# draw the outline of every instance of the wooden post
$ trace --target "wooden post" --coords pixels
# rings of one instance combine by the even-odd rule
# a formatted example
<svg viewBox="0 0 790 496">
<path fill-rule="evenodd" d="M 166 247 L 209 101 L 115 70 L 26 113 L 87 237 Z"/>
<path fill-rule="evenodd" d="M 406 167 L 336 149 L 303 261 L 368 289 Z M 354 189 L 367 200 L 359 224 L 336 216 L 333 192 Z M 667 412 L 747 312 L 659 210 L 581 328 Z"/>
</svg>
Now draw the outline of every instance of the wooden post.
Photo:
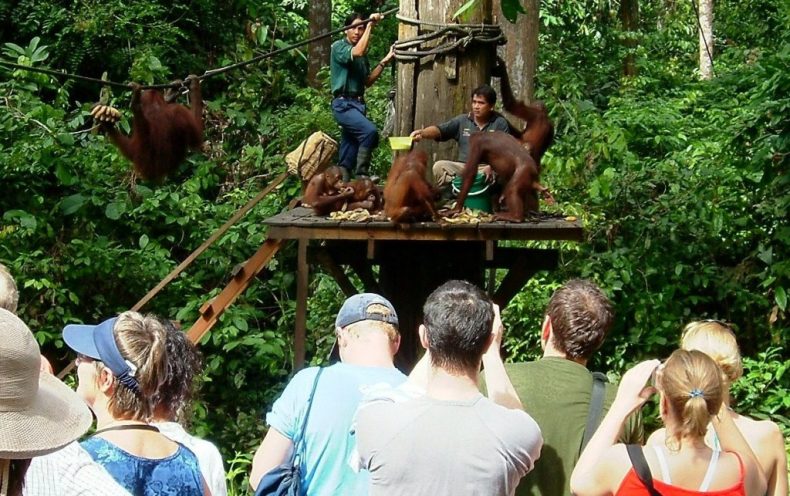
<svg viewBox="0 0 790 496">
<path fill-rule="evenodd" d="M 304 366 L 305 354 L 306 326 L 306 317 L 309 276 L 309 267 L 307 261 L 307 246 L 310 240 L 303 238 L 298 238 L 297 266 L 297 294 L 295 324 L 294 343 L 294 371 L 298 371 Z"/>
<path fill-rule="evenodd" d="M 481 84 L 488 83 L 496 46 L 489 44 L 472 44 L 461 51 L 445 56 L 426 57 L 418 63 L 400 63 L 398 71 L 398 93 L 396 97 L 396 130 L 399 135 L 407 135 L 414 129 L 440 123 L 470 109 L 471 91 Z M 400 5 L 400 15 L 434 23 L 452 23 L 451 16 L 464 4 L 466 0 L 445 0 L 435 1 L 403 0 Z M 417 145 L 428 151 L 431 163 L 438 158 L 449 159 L 457 157 L 457 147 L 454 141 L 440 143 L 426 141 Z M 471 16 L 463 23 L 492 22 L 492 0 L 480 0 L 471 11 Z M 409 39 L 425 31 L 414 26 L 401 23 L 399 30 L 399 39 Z"/>
<path fill-rule="evenodd" d="M 484 267 L 481 263 L 485 249 L 484 242 L 473 242 L 458 243 L 447 241 L 383 241 L 376 244 L 380 263 L 379 282 L 383 296 L 390 300 L 398 313 L 401 338 L 400 349 L 396 357 L 396 367 L 408 372 L 416 362 L 419 344 L 418 327 L 422 320 L 422 307 L 430 293 L 446 281 L 452 279 L 464 279 L 483 288 Z"/>
</svg>

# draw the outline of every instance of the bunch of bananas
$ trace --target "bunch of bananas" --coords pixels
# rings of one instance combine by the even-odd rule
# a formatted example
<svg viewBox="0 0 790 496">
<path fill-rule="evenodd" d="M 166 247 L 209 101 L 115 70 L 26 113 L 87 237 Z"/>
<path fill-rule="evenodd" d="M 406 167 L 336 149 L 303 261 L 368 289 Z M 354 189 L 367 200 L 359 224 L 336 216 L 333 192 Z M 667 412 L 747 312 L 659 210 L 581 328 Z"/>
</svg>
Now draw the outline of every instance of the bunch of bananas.
<svg viewBox="0 0 790 496">
<path fill-rule="evenodd" d="M 98 104 L 93 107 L 91 111 L 91 115 L 95 121 L 107 123 L 114 123 L 120 120 L 121 114 L 118 110 L 110 106 Z"/>
<path fill-rule="evenodd" d="M 337 211 L 330 213 L 329 218 L 333 220 L 339 220 L 355 222 L 361 222 L 373 220 L 383 220 L 383 216 L 372 214 L 367 210 L 360 208 L 349 211 Z"/>
</svg>

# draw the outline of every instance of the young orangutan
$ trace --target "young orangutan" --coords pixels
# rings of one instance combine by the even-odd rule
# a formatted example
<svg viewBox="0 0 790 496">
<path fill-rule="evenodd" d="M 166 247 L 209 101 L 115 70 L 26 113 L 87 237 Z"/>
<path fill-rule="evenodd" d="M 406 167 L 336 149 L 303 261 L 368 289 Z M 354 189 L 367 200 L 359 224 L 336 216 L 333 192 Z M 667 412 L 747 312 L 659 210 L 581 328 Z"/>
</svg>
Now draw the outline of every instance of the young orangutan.
<svg viewBox="0 0 790 496">
<path fill-rule="evenodd" d="M 426 152 L 422 150 L 413 150 L 407 154 L 398 156 L 393 164 L 388 176 L 384 191 L 384 204 L 385 214 L 395 223 L 417 222 L 431 218 L 436 220 L 437 216 L 434 206 L 434 201 L 436 193 L 425 178 L 428 158 Z"/>
<path fill-rule="evenodd" d="M 381 192 L 377 185 L 368 177 L 360 177 L 351 182 L 350 185 L 354 192 L 353 196 L 348 205 L 349 210 L 360 208 L 367 210 L 372 213 L 380 211 L 382 207 L 382 201 Z"/>
<path fill-rule="evenodd" d="M 468 157 L 462 174 L 463 182 L 454 208 L 449 211 L 449 215 L 459 214 L 473 182 L 479 163 L 488 163 L 497 176 L 497 181 L 504 186 L 498 204 L 503 203 L 508 211 L 495 213 L 495 219 L 513 222 L 523 222 L 526 211 L 538 211 L 537 193 L 542 194 L 547 203 L 554 204 L 554 199 L 546 188 L 539 183 L 539 167 L 525 147 L 509 134 L 499 131 L 495 132 L 476 133 L 470 136 Z"/>
<path fill-rule="evenodd" d="M 191 109 L 179 104 L 171 103 L 172 97 L 166 99 L 159 90 L 142 90 L 139 84 L 133 82 L 131 107 L 134 115 L 131 136 L 125 136 L 115 127 L 115 123 L 120 117 L 120 113 L 110 107 L 96 104 L 90 113 L 101 124 L 101 128 L 127 159 L 133 162 L 135 172 L 142 178 L 158 182 L 162 180 L 175 169 L 184 159 L 189 149 L 197 149 L 202 145 L 203 129 L 203 102 L 201 93 L 200 82 L 197 76 L 191 75 L 187 78 Z"/>
<path fill-rule="evenodd" d="M 306 188 L 302 201 L 302 205 L 306 207 L 311 207 L 317 215 L 326 215 L 334 211 L 338 211 L 342 209 L 346 202 L 354 196 L 354 190 L 347 186 L 342 179 L 342 170 L 337 166 L 331 166 L 322 173 L 315 174 L 310 180 Z"/>
</svg>

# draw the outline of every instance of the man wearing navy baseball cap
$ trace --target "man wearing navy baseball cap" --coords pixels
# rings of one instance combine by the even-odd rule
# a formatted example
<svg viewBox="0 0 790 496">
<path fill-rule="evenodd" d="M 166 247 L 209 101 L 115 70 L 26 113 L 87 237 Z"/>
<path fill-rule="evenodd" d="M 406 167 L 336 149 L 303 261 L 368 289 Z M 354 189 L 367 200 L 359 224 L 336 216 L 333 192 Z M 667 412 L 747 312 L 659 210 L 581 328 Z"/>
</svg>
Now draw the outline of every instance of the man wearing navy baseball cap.
<svg viewBox="0 0 790 496">
<path fill-rule="evenodd" d="M 266 418 L 269 429 L 254 458 L 250 480 L 253 487 L 257 487 L 260 480 L 266 473 L 288 460 L 291 452 L 296 449 L 300 457 L 302 485 L 308 496 L 320 494 L 367 494 L 368 476 L 366 472 L 355 473 L 344 461 L 348 459 L 355 447 L 355 441 L 349 432 L 354 414 L 364 392 L 382 383 L 393 387 L 403 383 L 406 377 L 394 367 L 393 358 L 400 344 L 397 313 L 391 303 L 382 296 L 370 292 L 349 297 L 341 307 L 335 322 L 336 346 L 339 352 L 340 362 L 325 368 L 311 367 L 297 373 L 273 405 Z"/>
</svg>

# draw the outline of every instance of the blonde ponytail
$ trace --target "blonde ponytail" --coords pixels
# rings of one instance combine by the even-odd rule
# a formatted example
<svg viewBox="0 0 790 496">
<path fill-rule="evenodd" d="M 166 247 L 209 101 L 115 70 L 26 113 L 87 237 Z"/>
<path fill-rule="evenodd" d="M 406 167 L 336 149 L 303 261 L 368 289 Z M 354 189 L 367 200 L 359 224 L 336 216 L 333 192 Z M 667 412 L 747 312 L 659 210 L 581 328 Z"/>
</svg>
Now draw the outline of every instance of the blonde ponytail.
<svg viewBox="0 0 790 496">
<path fill-rule="evenodd" d="M 705 354 L 699 351 L 676 350 L 665 363 L 659 381 L 659 388 L 668 401 L 669 408 L 679 423 L 681 429 L 674 434 L 679 437 L 687 436 L 700 438 L 704 437 L 711 417 L 719 411 L 723 400 L 722 377 L 717 364 Z"/>
</svg>

